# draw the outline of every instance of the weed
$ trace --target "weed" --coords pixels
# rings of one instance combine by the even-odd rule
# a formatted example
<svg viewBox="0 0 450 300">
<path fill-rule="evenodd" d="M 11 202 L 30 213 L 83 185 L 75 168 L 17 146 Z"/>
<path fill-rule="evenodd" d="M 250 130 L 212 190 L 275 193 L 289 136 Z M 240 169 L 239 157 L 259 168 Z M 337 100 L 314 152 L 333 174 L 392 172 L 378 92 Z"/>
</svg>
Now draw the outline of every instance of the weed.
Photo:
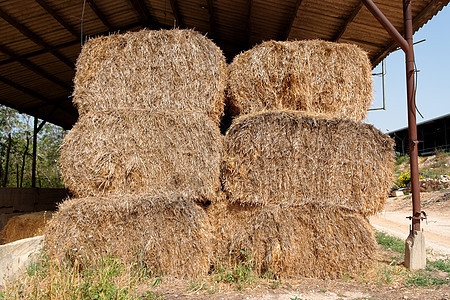
<svg viewBox="0 0 450 300">
<path fill-rule="evenodd" d="M 152 284 L 152 288 L 154 288 L 158 286 L 162 281 L 162 280 L 161 276 L 158 276 L 158 278 L 157 276 Z"/>
<path fill-rule="evenodd" d="M 141 298 L 139 299 L 153 300 L 157 300 L 164 299 L 163 294 L 159 294 L 153 291 L 147 291 L 139 297 Z"/>
<path fill-rule="evenodd" d="M 26 299 L 30 298 L 37 299 L 131 299 L 137 296 L 133 290 L 137 283 L 142 282 L 149 279 L 147 271 L 143 272 L 137 270 L 135 266 L 131 264 L 126 264 L 115 258 L 109 257 L 98 257 L 90 260 L 90 262 L 77 260 L 58 263 L 50 259 L 48 254 L 44 250 L 37 259 L 26 270 L 25 274 L 21 277 L 17 279 L 6 283 L 0 299 Z M 156 294 L 149 292 L 141 297 L 145 299 L 159 299 Z M 154 282 L 153 287 L 161 281 L 161 277 L 157 277 Z"/>
<path fill-rule="evenodd" d="M 188 291 L 197 292 L 206 288 L 207 285 L 206 282 L 203 281 L 191 280 L 189 283 Z"/>
<path fill-rule="evenodd" d="M 446 259 L 441 259 L 434 261 L 428 261 L 428 265 L 430 265 L 439 270 L 450 274 L 450 259 L 448 258 Z"/>
<path fill-rule="evenodd" d="M 397 151 L 396 156 L 396 163 L 397 165 L 401 165 L 401 164 L 409 162 L 409 156 L 408 154 L 401 156 Z"/>
<path fill-rule="evenodd" d="M 282 281 L 280 280 L 275 280 L 271 282 L 272 285 L 272 289 L 276 289 L 282 285 Z"/>
<path fill-rule="evenodd" d="M 420 272 L 414 272 L 407 280 L 405 284 L 405 285 L 410 286 L 418 286 L 422 287 L 435 286 L 447 285 L 450 283 L 448 279 L 442 279 L 434 277 L 429 274 L 424 273 Z"/>
<path fill-rule="evenodd" d="M 391 250 L 400 253 L 404 254 L 405 248 L 404 250 L 405 245 L 403 240 L 396 237 L 393 237 L 386 234 L 382 232 L 376 231 L 375 234 L 376 239 L 378 244 L 379 244 L 384 248 L 387 250 Z"/>
<path fill-rule="evenodd" d="M 228 268 L 224 268 L 220 266 L 214 271 L 215 281 L 217 283 L 221 282 L 228 283 L 236 284 L 238 289 L 241 290 L 244 285 L 251 285 L 257 277 L 253 270 L 254 265 L 251 253 L 248 253 L 244 250 L 240 250 L 241 253 L 244 258 L 245 259 L 234 266 Z"/>
<path fill-rule="evenodd" d="M 351 277 L 349 273 L 344 273 L 341 279 L 343 280 L 341 281 L 348 282 L 351 280 Z"/>
</svg>

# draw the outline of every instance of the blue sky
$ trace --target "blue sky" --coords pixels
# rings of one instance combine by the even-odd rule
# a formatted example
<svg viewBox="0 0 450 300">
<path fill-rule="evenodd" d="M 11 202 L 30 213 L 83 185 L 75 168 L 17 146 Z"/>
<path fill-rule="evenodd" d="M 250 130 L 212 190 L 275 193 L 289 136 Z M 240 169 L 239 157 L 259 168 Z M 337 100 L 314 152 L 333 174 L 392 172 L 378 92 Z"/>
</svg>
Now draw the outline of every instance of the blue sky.
<svg viewBox="0 0 450 300">
<path fill-rule="evenodd" d="M 423 119 L 417 113 L 417 123 L 432 119 L 450 113 L 450 7 L 446 7 L 414 34 L 414 43 L 426 38 L 426 41 L 415 45 L 414 50 L 417 69 L 419 70 L 417 83 L 416 102 L 417 107 L 424 117 Z M 387 132 L 402 128 L 407 127 L 405 57 L 403 51 L 399 50 L 390 54 L 386 59 L 386 111 L 369 111 L 366 122 L 372 124 L 383 132 Z M 372 108 L 382 107 L 382 97 L 381 76 L 374 76 L 374 102 Z M 373 71 L 373 73 L 381 73 L 381 62 Z"/>
</svg>

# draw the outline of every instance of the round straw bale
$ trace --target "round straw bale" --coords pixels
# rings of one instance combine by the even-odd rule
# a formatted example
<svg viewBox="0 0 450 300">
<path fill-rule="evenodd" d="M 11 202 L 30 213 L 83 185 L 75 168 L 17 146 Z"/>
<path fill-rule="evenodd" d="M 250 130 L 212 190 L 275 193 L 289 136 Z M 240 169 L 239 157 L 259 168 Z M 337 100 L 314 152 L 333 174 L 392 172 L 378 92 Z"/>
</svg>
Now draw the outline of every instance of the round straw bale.
<svg viewBox="0 0 450 300">
<path fill-rule="evenodd" d="M 142 109 L 155 108 L 163 110 L 189 110 L 204 112 L 218 123 L 223 113 L 226 81 L 226 63 L 222 51 L 210 40 L 194 30 L 181 30 L 176 29 L 155 31 L 147 30 L 118 34 L 100 37 L 89 40 L 83 47 L 76 64 L 76 72 L 74 80 L 74 102 L 81 114 L 91 111 L 108 110 L 118 108 L 133 108 Z"/>
<path fill-rule="evenodd" d="M 224 142 L 224 159 L 221 177 L 224 190 L 229 196 L 230 201 L 257 205 L 274 204 L 297 205 L 311 202 L 332 204 L 354 209 L 364 214 L 375 213 L 382 208 L 392 182 L 393 160 L 393 140 L 370 125 L 342 119 L 328 119 L 292 111 L 275 111 L 243 116 L 236 119 L 226 134 Z"/>
<path fill-rule="evenodd" d="M 71 199 L 63 202 L 46 228 L 45 241 L 52 258 L 59 262 L 66 260 L 93 261 L 102 256 L 108 256 L 120 259 L 126 263 L 137 263 L 145 266 L 155 274 L 167 274 L 183 277 L 195 277 L 205 275 L 209 270 L 212 250 L 211 241 L 212 236 L 210 223 L 203 208 L 195 204 L 193 200 L 186 197 L 173 194 L 166 194 L 157 196 L 133 195 L 117 195 L 106 198 L 91 198 Z"/>
<path fill-rule="evenodd" d="M 229 86 L 229 102 L 232 114 L 247 114 L 276 109 L 288 109 L 319 113 L 325 113 L 337 117 L 360 121 L 364 119 L 371 102 L 373 90 L 372 85 L 371 65 L 366 53 L 356 45 L 335 43 L 318 40 L 309 40 L 305 41 L 268 41 L 256 46 L 252 49 L 237 55 L 229 66 L 230 73 Z"/>
<path fill-rule="evenodd" d="M 2 244 L 10 243 L 18 240 L 37 236 L 43 234 L 45 225 L 52 216 L 52 212 L 43 211 L 39 212 L 34 212 L 20 215 L 10 218 L 7 222 L 5 226 L 0 233 L 0 239 Z"/>
<path fill-rule="evenodd" d="M 178 191 L 196 198 L 200 201 L 213 199 L 220 188 L 220 161 L 222 153 L 222 137 L 218 128 L 211 119 L 200 113 L 176 113 L 151 110 L 114 110 L 102 112 L 91 112 L 81 117 L 64 139 L 61 148 L 60 162 L 62 177 L 65 184 L 76 197 L 101 196 L 117 193 L 149 193 L 161 191 Z"/>
<path fill-rule="evenodd" d="M 367 220 L 359 214 L 347 209 L 337 208 L 329 205 L 309 204 L 298 206 L 269 205 L 263 206 L 240 205 L 227 202 L 214 202 L 208 209 L 207 213 L 215 229 L 216 240 L 214 244 L 214 267 L 225 268 L 243 264 L 251 266 L 256 273 L 262 275 L 269 273 L 279 278 L 289 278 L 301 276 L 320 278 L 338 278 L 345 274 L 353 276 L 365 271 L 372 265 L 376 246 L 372 228 Z"/>
</svg>

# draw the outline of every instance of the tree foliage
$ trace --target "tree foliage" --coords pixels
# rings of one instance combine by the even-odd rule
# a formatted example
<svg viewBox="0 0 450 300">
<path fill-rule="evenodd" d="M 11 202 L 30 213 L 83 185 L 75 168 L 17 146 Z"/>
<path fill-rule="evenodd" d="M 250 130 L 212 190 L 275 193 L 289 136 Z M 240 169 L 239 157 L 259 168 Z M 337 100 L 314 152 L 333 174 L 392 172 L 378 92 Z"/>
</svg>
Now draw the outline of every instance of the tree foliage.
<svg viewBox="0 0 450 300">
<path fill-rule="evenodd" d="M 32 175 L 33 130 L 33 124 L 34 118 L 28 115 L 20 114 L 13 109 L 4 106 L 0 106 L 0 186 L 7 187 L 31 187 Z M 59 147 L 66 132 L 62 128 L 47 122 L 39 132 L 37 138 L 36 177 L 36 187 L 63 187 L 58 163 Z"/>
</svg>

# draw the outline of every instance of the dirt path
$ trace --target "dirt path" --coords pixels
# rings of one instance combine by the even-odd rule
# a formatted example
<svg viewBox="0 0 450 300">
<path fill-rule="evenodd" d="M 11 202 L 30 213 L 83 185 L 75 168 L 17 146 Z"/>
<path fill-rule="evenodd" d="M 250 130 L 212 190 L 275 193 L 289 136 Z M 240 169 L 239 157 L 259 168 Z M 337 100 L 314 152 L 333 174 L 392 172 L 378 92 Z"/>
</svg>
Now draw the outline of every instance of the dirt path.
<svg viewBox="0 0 450 300">
<path fill-rule="evenodd" d="M 446 191 L 421 193 L 422 208 L 427 214 L 429 220 L 422 222 L 421 227 L 425 232 L 426 247 L 444 255 L 450 255 L 450 192 Z M 409 233 L 409 228 L 411 221 L 405 217 L 411 216 L 411 200 L 410 196 L 404 196 L 400 197 L 394 197 L 388 199 L 384 210 L 378 214 L 369 219 L 374 228 L 400 238 L 406 239 Z"/>
</svg>

